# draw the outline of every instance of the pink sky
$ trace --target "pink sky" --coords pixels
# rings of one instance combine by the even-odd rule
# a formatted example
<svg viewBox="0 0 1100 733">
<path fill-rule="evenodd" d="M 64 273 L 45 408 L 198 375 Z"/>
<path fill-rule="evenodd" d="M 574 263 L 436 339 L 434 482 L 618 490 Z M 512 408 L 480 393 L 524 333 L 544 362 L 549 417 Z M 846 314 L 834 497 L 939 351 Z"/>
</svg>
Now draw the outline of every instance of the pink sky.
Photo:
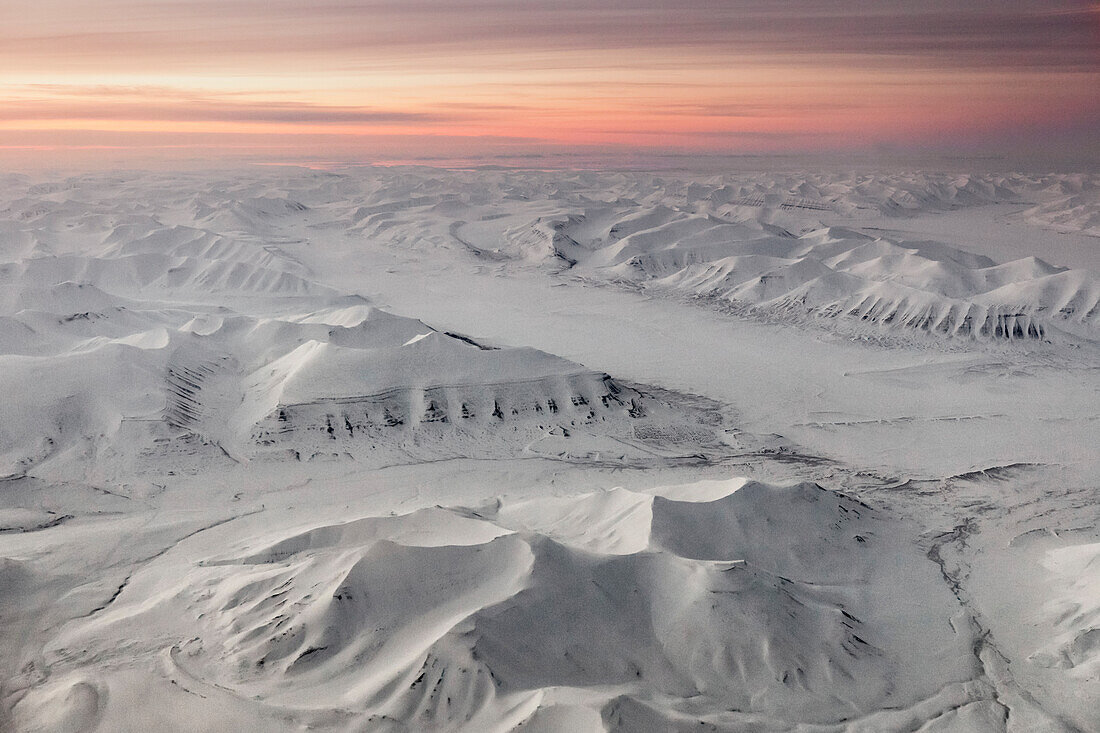
<svg viewBox="0 0 1100 733">
<path fill-rule="evenodd" d="M 642 162 L 651 157 L 894 150 L 939 150 L 1097 160 L 1100 152 L 1100 4 L 1074 1 L 818 0 L 609 0 L 603 3 L 575 0 L 330 0 L 314 3 L 284 0 L 43 0 L 0 5 L 0 161 L 28 165 L 238 159 L 268 162 L 433 160 L 454 159 L 487 162 L 588 157 Z"/>
</svg>

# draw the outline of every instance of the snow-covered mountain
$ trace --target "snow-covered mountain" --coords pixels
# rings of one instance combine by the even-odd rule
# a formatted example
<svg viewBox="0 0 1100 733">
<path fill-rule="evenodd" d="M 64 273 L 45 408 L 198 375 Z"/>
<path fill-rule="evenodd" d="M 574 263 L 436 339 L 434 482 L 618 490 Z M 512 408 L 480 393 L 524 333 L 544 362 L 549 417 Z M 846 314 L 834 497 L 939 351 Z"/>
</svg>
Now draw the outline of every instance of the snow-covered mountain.
<svg viewBox="0 0 1100 733">
<path fill-rule="evenodd" d="M 212 730 L 549 731 L 1100 731 L 1100 577 L 1098 407 L 1097 177 L 1085 175 L 793 172 L 725 175 L 365 168 L 0 178 L 0 729 L 24 731 Z"/>
</svg>

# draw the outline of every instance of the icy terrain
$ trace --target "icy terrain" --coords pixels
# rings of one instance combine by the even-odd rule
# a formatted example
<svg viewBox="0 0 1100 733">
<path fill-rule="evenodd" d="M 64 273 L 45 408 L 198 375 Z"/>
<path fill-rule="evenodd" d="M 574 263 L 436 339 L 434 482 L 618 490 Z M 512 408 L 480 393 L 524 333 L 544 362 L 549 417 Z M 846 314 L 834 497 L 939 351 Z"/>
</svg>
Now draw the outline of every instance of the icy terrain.
<svg viewBox="0 0 1100 733">
<path fill-rule="evenodd" d="M 791 172 L 725 175 L 363 168 L 334 171 L 271 169 L 186 174 L 134 173 L 0 178 L 0 730 L 26 731 L 263 730 L 823 731 L 1100 731 L 1100 237 L 1100 177 L 1088 175 Z"/>
</svg>

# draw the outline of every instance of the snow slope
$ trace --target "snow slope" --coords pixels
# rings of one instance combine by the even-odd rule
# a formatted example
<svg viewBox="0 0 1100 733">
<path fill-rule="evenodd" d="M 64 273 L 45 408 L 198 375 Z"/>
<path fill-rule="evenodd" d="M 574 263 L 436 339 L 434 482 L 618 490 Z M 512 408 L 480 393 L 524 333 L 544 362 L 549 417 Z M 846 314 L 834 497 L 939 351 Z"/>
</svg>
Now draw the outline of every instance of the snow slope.
<svg viewBox="0 0 1100 733">
<path fill-rule="evenodd" d="M 477 730 L 562 718 L 589 721 L 591 729 L 616 730 L 708 724 L 714 729 L 738 730 L 765 720 L 780 727 L 803 720 L 833 729 L 895 725 L 944 714 L 997 718 L 969 650 L 975 641 L 935 566 L 905 540 L 914 529 L 853 499 L 807 484 L 781 487 L 750 483 L 714 501 L 682 501 L 621 490 L 560 500 L 499 501 L 479 510 L 430 508 L 395 516 L 370 517 L 247 539 L 212 557 L 173 551 L 135 572 L 108 610 L 69 626 L 46 653 L 55 675 L 73 669 L 59 691 L 76 688 L 86 664 L 110 670 L 113 660 L 161 656 L 192 694 L 231 690 L 241 705 L 275 707 L 290 719 L 311 725 L 336 711 L 360 716 L 378 729 Z M 136 711 L 112 705 L 108 697 L 100 726 L 125 726 Z M 154 643 L 126 643 L 151 627 L 161 630 Z M 120 684 L 109 671 L 100 686 Z"/>
</svg>

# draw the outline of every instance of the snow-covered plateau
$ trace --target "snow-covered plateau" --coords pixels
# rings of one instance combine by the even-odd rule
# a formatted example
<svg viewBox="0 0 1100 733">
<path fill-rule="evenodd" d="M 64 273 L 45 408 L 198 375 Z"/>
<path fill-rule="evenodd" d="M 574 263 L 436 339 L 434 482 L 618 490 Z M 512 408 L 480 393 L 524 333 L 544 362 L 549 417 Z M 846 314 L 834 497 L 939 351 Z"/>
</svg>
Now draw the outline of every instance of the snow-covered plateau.
<svg viewBox="0 0 1100 733">
<path fill-rule="evenodd" d="M 785 171 L 721 175 L 362 167 L 331 170 L 258 167 L 215 172 L 0 176 L 0 730 L 25 731 L 851 731 L 1100 731 L 1100 174 Z"/>
</svg>

